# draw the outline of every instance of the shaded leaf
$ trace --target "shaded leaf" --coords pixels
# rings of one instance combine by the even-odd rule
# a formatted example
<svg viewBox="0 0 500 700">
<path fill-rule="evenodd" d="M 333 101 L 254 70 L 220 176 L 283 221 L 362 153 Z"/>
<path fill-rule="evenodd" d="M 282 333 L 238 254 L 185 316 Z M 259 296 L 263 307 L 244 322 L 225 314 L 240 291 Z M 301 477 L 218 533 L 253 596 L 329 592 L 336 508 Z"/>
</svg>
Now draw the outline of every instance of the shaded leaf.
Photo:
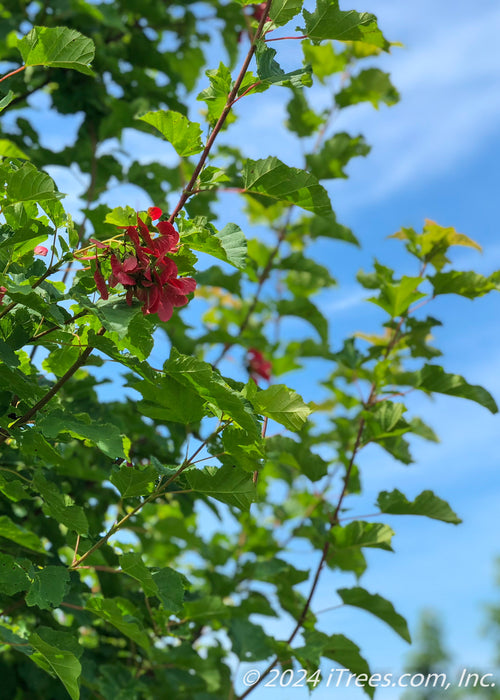
<svg viewBox="0 0 500 700">
<path fill-rule="evenodd" d="M 62 433 L 68 433 L 74 437 L 84 440 L 90 440 L 105 454 L 113 459 L 118 457 L 127 458 L 124 448 L 124 439 L 118 427 L 110 424 L 92 422 L 88 414 L 70 415 L 60 410 L 55 410 L 42 417 L 38 422 L 38 426 L 43 434 L 48 438 L 55 438 Z"/>
<path fill-rule="evenodd" d="M 389 106 L 396 104 L 400 98 L 398 91 L 391 82 L 389 74 L 375 68 L 371 68 L 362 71 L 356 76 L 352 77 L 349 84 L 337 93 L 335 100 L 338 106 L 343 108 L 364 102 L 370 102 L 377 110 L 381 102 Z"/>
<path fill-rule="evenodd" d="M 30 587 L 26 596 L 26 604 L 29 606 L 37 606 L 42 609 L 48 610 L 59 605 L 61 603 L 69 589 L 70 576 L 66 567 L 60 566 L 48 566 L 35 572 Z"/>
<path fill-rule="evenodd" d="M 353 157 L 361 156 L 365 156 L 369 153 L 371 149 L 365 141 L 362 135 L 354 137 L 345 132 L 341 132 L 336 134 L 325 142 L 320 152 L 307 155 L 306 158 L 308 168 L 318 179 L 347 178 L 344 168 Z"/>
<path fill-rule="evenodd" d="M 36 534 L 22 527 L 5 515 L 0 515 L 0 536 L 9 540 L 23 547 L 39 553 L 47 554 L 42 542 Z"/>
<path fill-rule="evenodd" d="M 105 599 L 101 597 L 95 596 L 87 600 L 86 609 L 107 622 L 117 629 L 123 634 L 131 639 L 146 650 L 150 649 L 150 641 L 141 621 L 137 618 L 137 611 L 131 602 L 121 597 Z"/>
<path fill-rule="evenodd" d="M 27 559 L 23 559 L 6 554 L 0 553 L 0 593 L 11 596 L 21 591 L 27 590 L 30 585 L 30 581 L 28 574 L 31 568 L 31 562 Z"/>
<path fill-rule="evenodd" d="M 74 654 L 44 641 L 38 634 L 34 633 L 29 636 L 29 642 L 36 652 L 29 657 L 42 668 L 50 673 L 54 674 L 62 681 L 72 700 L 79 700 L 80 694 L 78 680 L 81 674 L 81 667 L 80 663 Z"/>
<path fill-rule="evenodd" d="M 377 501 L 377 505 L 383 513 L 406 515 L 416 515 L 423 516 L 449 523 L 458 524 L 462 521 L 451 508 L 447 502 L 439 498 L 430 490 L 424 491 L 416 497 L 413 501 L 409 501 L 403 493 L 396 489 L 390 492 L 384 491 L 379 494 Z"/>
<path fill-rule="evenodd" d="M 281 317 L 288 316 L 296 316 L 308 322 L 315 328 L 323 342 L 327 344 L 328 338 L 328 325 L 327 321 L 315 304 L 305 297 L 300 297 L 291 300 L 285 299 L 279 300 L 276 306 L 277 312 Z"/>
<path fill-rule="evenodd" d="M 157 587 L 157 592 L 156 594 L 165 610 L 176 613 L 181 609 L 184 598 L 184 577 L 176 571 L 169 567 L 165 567 L 152 574 L 153 581 Z"/>
<path fill-rule="evenodd" d="M 151 495 L 158 478 L 158 472 L 153 466 L 143 466 L 132 467 L 124 465 L 110 475 L 110 482 L 119 490 L 122 497 L 127 498 Z"/>
<path fill-rule="evenodd" d="M 441 366 L 425 364 L 423 368 L 415 372 L 403 372 L 393 375 L 393 380 L 398 384 L 411 386 L 424 391 L 439 393 L 468 399 L 476 402 L 488 409 L 492 413 L 498 413 L 498 407 L 495 401 L 489 392 L 481 386 L 471 385 L 460 375 L 446 373 Z"/>
<path fill-rule="evenodd" d="M 219 467 L 206 467 L 202 470 L 188 470 L 187 479 L 192 489 L 203 493 L 229 505 L 235 506 L 242 510 L 249 510 L 251 504 L 255 499 L 256 489 L 250 473 L 237 467 L 229 466 Z"/>
<path fill-rule="evenodd" d="M 63 524 L 70 529 L 80 534 L 86 535 L 88 531 L 88 522 L 84 510 L 79 506 L 74 505 L 70 498 L 62 494 L 54 483 L 47 480 L 43 475 L 41 471 L 37 471 L 33 479 L 33 488 L 39 492 L 44 502 L 43 511 L 52 517 L 59 523 Z"/>
<path fill-rule="evenodd" d="M 355 587 L 348 589 L 339 589 L 337 592 L 345 605 L 349 605 L 361 608 L 366 610 L 385 622 L 400 636 L 409 643 L 411 643 L 411 639 L 406 620 L 401 615 L 397 613 L 391 602 L 377 594 L 373 594 L 360 587 Z"/>
<path fill-rule="evenodd" d="M 120 565 L 124 573 L 138 581 L 141 585 L 143 591 L 146 596 L 151 596 L 156 595 L 158 591 L 150 570 L 144 563 L 140 554 L 135 552 L 129 552 L 120 556 Z"/>
</svg>

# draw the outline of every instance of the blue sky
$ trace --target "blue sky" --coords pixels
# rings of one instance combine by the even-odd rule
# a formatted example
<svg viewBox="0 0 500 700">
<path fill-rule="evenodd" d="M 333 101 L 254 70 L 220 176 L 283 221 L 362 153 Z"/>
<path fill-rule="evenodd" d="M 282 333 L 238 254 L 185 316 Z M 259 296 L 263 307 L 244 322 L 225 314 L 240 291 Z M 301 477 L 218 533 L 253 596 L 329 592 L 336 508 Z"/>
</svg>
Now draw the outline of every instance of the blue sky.
<svg viewBox="0 0 500 700">
<path fill-rule="evenodd" d="M 356 9 L 374 11 L 387 38 L 406 45 L 373 63 L 390 72 L 402 98 L 400 105 L 377 112 L 369 106 L 350 108 L 336 118 L 335 128 L 364 134 L 373 149 L 369 156 L 350 163 L 348 181 L 336 181 L 328 187 L 339 221 L 352 227 L 362 244 L 362 250 L 331 241 L 315 246 L 314 252 L 322 262 L 329 260 L 340 285 L 322 296 L 322 309 L 330 318 L 333 347 L 352 331 L 377 331 L 385 317 L 379 309 L 363 302 L 365 294 L 353 280 L 359 267 L 368 268 L 374 255 L 403 273 L 412 272 L 411 261 L 403 252 L 400 243 L 385 239 L 404 225 L 420 229 L 426 217 L 465 233 L 483 245 L 483 255 L 458 248 L 454 258 L 458 267 L 488 273 L 500 267 L 500 243 L 497 232 L 498 166 L 500 159 L 499 118 L 500 102 L 498 34 L 500 6 L 488 0 L 418 0 L 395 3 L 390 0 L 367 0 L 366 5 L 354 4 Z M 465 522 L 457 527 L 423 519 L 393 518 L 395 554 L 374 551 L 367 556 L 371 565 L 360 583 L 370 591 L 386 596 L 409 621 L 413 632 L 422 609 L 435 606 L 443 616 L 448 641 L 461 666 L 488 665 L 490 646 L 477 634 L 482 621 L 482 604 L 493 597 L 494 559 L 500 552 L 496 532 L 500 485 L 497 450 L 500 420 L 473 403 L 441 397 L 433 401 L 415 396 L 409 405 L 436 429 L 441 444 L 414 443 L 415 464 L 408 468 L 396 463 L 376 447 L 371 447 L 358 459 L 364 473 L 365 494 L 353 505 L 353 515 L 371 513 L 378 491 L 399 488 L 410 497 L 429 487 L 448 500 Z M 444 352 L 445 369 L 462 374 L 472 383 L 484 384 L 500 401 L 500 376 L 498 295 L 472 302 L 456 298 L 439 300 L 431 310 L 445 325 L 435 333 L 436 343 Z M 257 95 L 238 107 L 242 118 L 227 135 L 229 140 L 238 140 L 249 157 L 276 155 L 292 165 L 302 165 L 296 141 L 284 133 L 286 91 L 277 88 L 263 98 Z M 388 627 L 363 612 L 346 608 L 321 614 L 321 628 L 328 633 L 345 633 L 360 645 L 374 672 L 399 671 L 409 648 Z M 170 146 L 131 131 L 125 142 L 145 160 L 174 161 Z M 316 612 L 335 604 L 335 589 L 347 584 L 350 579 L 325 571 L 312 608 Z M 63 118 L 46 123 L 46 144 L 61 147 L 65 132 L 71 141 L 72 119 Z M 110 204 L 143 207 L 149 204 L 139 190 L 118 187 L 109 197 Z M 77 207 L 80 183 L 52 169 L 71 206 Z M 307 689 L 269 689 L 255 691 L 259 698 L 306 698 Z M 295 52 L 294 42 L 279 42 L 279 54 L 286 66 Z M 235 198 L 225 198 L 227 221 L 240 220 Z M 317 558 L 295 551 L 297 566 L 314 567 Z M 272 628 L 288 637 L 292 622 L 283 619 Z M 381 700 L 396 698 L 400 693 L 388 688 L 377 693 Z M 363 697 L 361 690 L 340 690 L 343 698 Z M 319 687 L 314 696 L 325 700 L 334 690 Z"/>
<path fill-rule="evenodd" d="M 340 222 L 351 226 L 363 244 L 363 251 L 328 243 L 317 251 L 323 262 L 328 255 L 340 286 L 323 296 L 323 308 L 329 315 L 334 346 L 349 332 L 377 330 L 384 315 L 362 301 L 364 294 L 354 282 L 354 273 L 361 267 L 368 268 L 373 255 L 407 273 L 410 261 L 398 243 L 384 239 L 404 225 L 420 229 L 426 217 L 457 228 L 481 243 L 483 255 L 459 248 L 453 258 L 458 268 L 476 270 L 486 274 L 500 267 L 497 207 L 500 90 L 499 85 L 500 54 L 497 49 L 500 6 L 484 0 L 474 3 L 445 0 L 396 3 L 384 0 L 374 0 L 355 9 L 374 11 L 386 36 L 406 45 L 376 63 L 389 72 L 403 99 L 397 106 L 377 112 L 369 106 L 350 108 L 338 117 L 335 128 L 363 134 L 372 146 L 371 155 L 351 162 L 348 181 L 336 181 L 328 188 Z M 457 527 L 417 518 L 393 518 L 395 555 L 375 551 L 368 557 L 372 564 L 360 583 L 371 592 L 385 595 L 408 620 L 414 633 L 421 610 L 434 606 L 444 618 L 448 643 L 459 667 L 479 665 L 487 670 L 492 648 L 478 633 L 483 621 L 483 603 L 494 598 L 494 559 L 500 553 L 496 533 L 500 486 L 498 455 L 499 418 L 468 402 L 441 397 L 434 401 L 412 398 L 410 406 L 433 426 L 441 439 L 440 445 L 414 442 L 415 466 L 403 467 L 373 446 L 360 457 L 365 494 L 353 508 L 353 514 L 374 513 L 373 504 L 380 489 L 398 488 L 411 497 L 428 487 L 450 502 L 465 522 Z M 434 304 L 431 312 L 445 323 L 435 334 L 437 346 L 444 351 L 443 363 L 447 370 L 463 374 L 472 383 L 485 384 L 498 400 L 500 396 L 498 295 L 474 301 L 448 297 Z M 408 647 L 390 629 L 361 611 L 345 608 L 320 615 L 321 628 L 328 633 L 345 633 L 360 646 L 374 673 L 401 670 Z M 270 153 L 290 161 L 290 146 L 274 137 L 270 125 L 283 123 L 283 105 L 277 98 L 266 110 L 253 115 L 255 134 L 247 137 L 251 149 L 262 154 L 263 123 Z M 326 571 L 312 606 L 315 612 L 335 604 L 335 589 L 346 584 L 343 576 Z M 258 697 L 306 698 L 306 688 L 257 690 Z M 362 690 L 335 690 L 318 687 L 314 697 L 321 700 L 338 691 L 345 698 L 363 697 Z M 297 563 L 305 568 L 315 565 L 317 559 L 296 553 Z M 399 689 L 379 689 L 380 700 L 400 697 Z M 291 622 L 278 625 L 284 636 L 291 630 Z"/>
</svg>

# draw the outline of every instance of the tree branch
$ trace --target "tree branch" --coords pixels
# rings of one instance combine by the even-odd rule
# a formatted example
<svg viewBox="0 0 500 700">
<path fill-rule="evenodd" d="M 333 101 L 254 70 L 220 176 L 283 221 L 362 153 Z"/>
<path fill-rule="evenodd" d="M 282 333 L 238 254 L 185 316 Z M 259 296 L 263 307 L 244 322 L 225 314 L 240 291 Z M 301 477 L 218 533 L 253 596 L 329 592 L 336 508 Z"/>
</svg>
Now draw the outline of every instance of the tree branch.
<svg viewBox="0 0 500 700">
<path fill-rule="evenodd" d="M 266 6 L 252 42 L 251 46 L 245 59 L 239 74 L 228 97 L 224 108 L 210 136 L 200 157 L 199 161 L 187 186 L 184 190 L 174 210 L 168 221 L 172 223 L 191 195 L 191 191 L 203 167 L 217 136 L 222 128 L 231 109 L 234 103 L 238 93 L 256 49 L 256 43 L 261 38 L 263 29 L 273 0 L 267 0 Z"/>
<path fill-rule="evenodd" d="M 15 428 L 30 421 L 32 417 L 48 403 L 62 387 L 86 361 L 95 348 L 89 345 L 83 352 L 78 359 L 68 370 L 37 403 L 22 416 L 17 419 L 10 427 Z M 0 444 L 6 441 L 9 436 L 8 432 L 0 435 Z M 106 332 L 102 326 L 96 335 L 102 335 Z"/>
</svg>

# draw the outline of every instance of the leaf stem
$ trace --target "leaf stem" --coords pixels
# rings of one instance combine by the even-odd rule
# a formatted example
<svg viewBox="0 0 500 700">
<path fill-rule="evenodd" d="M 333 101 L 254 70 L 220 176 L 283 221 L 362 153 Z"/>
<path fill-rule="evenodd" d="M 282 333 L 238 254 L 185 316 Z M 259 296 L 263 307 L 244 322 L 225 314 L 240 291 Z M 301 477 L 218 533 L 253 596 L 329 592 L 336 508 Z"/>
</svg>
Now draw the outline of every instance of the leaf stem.
<svg viewBox="0 0 500 700">
<path fill-rule="evenodd" d="M 23 65 L 18 68 L 14 70 L 0 78 L 0 82 L 1 82 L 15 75 L 24 70 L 26 66 L 24 65 Z"/>
<path fill-rule="evenodd" d="M 288 40 L 301 40 L 309 38 L 308 35 L 302 35 L 298 36 L 289 36 L 272 38 L 263 40 L 267 43 L 275 41 Z"/>
</svg>

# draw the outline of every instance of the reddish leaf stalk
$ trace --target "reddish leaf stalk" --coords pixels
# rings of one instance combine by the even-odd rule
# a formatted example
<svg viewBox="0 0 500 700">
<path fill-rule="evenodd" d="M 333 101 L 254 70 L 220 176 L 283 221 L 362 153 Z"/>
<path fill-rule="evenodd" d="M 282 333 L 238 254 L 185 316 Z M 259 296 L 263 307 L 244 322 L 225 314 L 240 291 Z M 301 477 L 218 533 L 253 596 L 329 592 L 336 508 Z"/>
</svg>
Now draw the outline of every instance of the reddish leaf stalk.
<svg viewBox="0 0 500 700">
<path fill-rule="evenodd" d="M 289 40 L 300 40 L 307 39 L 309 35 L 303 35 L 299 36 L 295 36 L 277 37 L 275 38 L 265 39 L 263 40 L 267 43 L 274 41 Z"/>
<path fill-rule="evenodd" d="M 0 82 L 1 82 L 15 75 L 24 70 L 26 66 L 24 65 L 7 74 L 0 78 Z"/>
</svg>

